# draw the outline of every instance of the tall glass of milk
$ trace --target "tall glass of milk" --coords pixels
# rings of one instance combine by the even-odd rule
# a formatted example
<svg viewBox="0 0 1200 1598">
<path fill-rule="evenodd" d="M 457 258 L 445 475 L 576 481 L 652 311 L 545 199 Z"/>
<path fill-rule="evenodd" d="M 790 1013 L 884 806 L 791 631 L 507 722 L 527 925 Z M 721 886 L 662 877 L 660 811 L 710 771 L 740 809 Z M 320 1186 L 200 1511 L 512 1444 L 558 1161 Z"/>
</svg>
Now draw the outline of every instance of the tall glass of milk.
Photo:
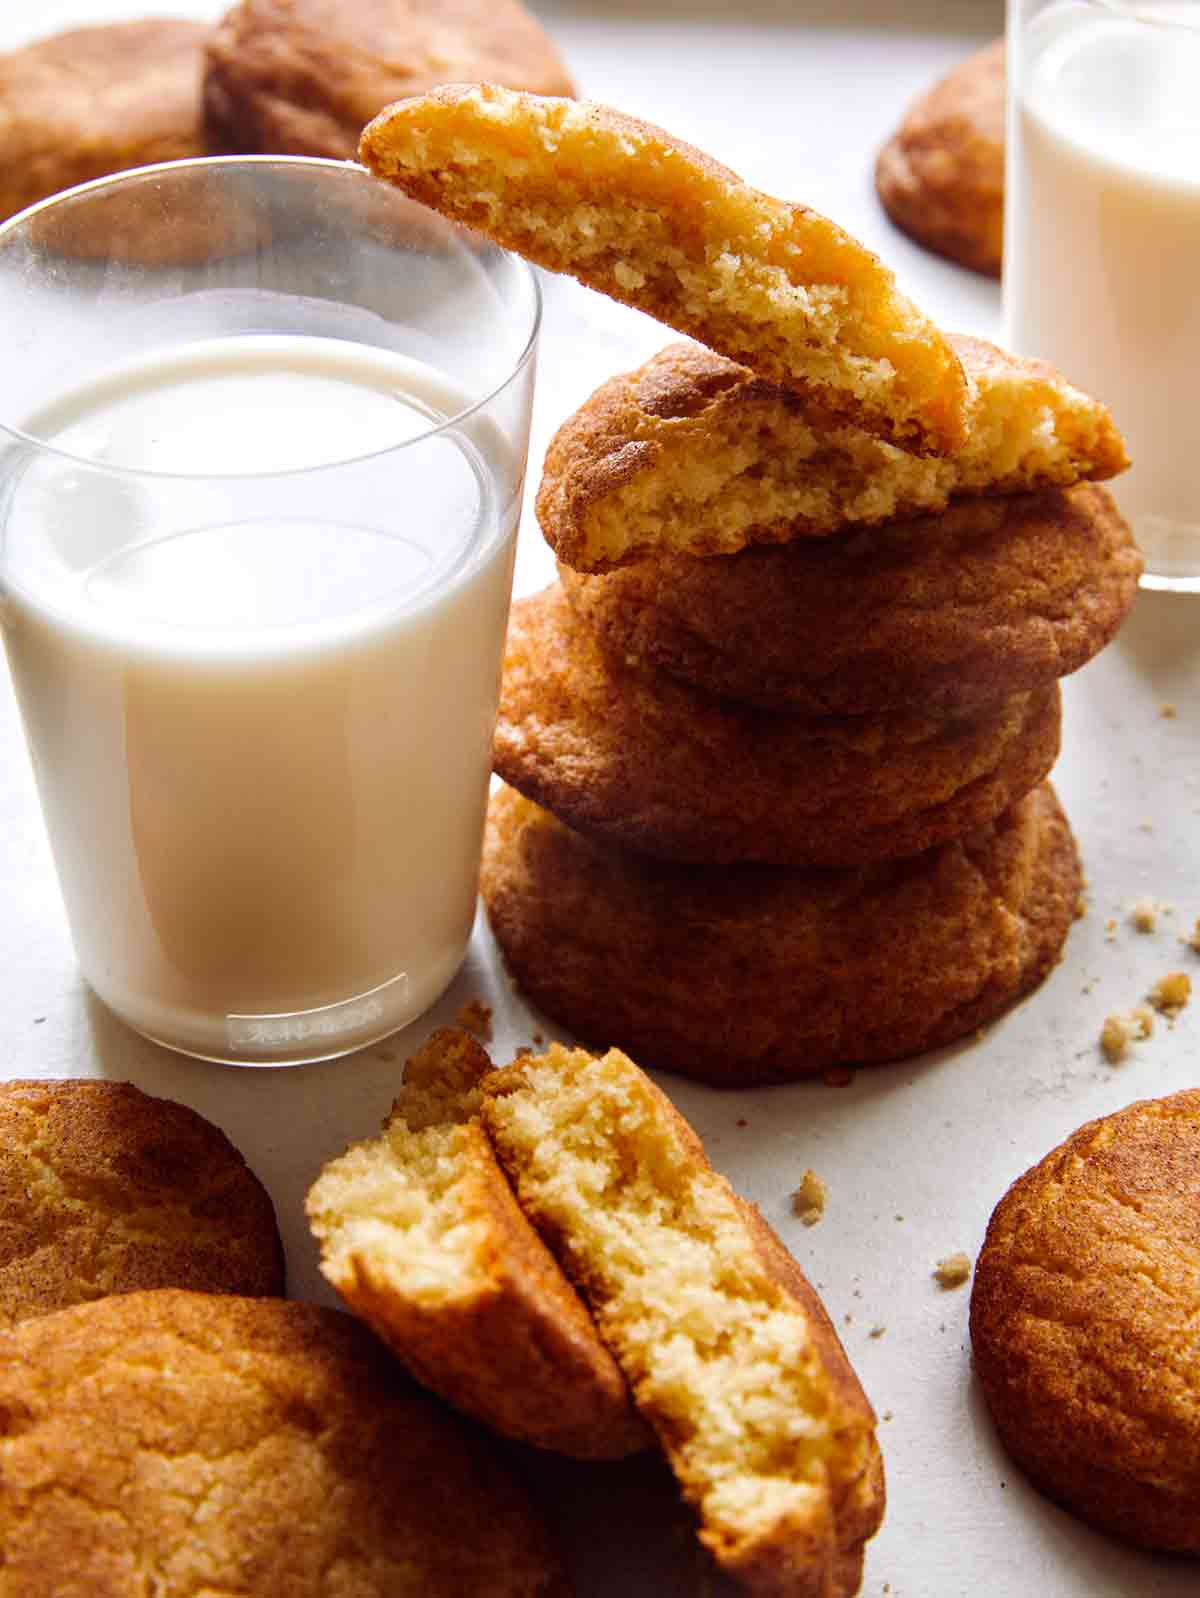
<svg viewBox="0 0 1200 1598">
<path fill-rule="evenodd" d="M 1111 486 L 1146 555 L 1148 587 L 1200 590 L 1200 423 L 1195 388 L 1200 367 L 1200 0 L 1156 0 L 1143 4 L 1105 0 L 1008 0 L 1009 107 L 1004 294 L 1008 342 L 1020 352 L 1048 358 L 1076 383 L 1109 404 L 1128 439 L 1133 468 Z"/>
<path fill-rule="evenodd" d="M 424 1012 L 454 977 L 470 935 L 531 402 L 540 295 L 530 269 L 391 192 L 349 164 L 262 157 L 171 164 L 74 189 L 0 228 L 0 621 L 80 968 L 100 999 L 143 1035 L 197 1056 L 246 1065 L 291 1063 L 345 1054 Z"/>
</svg>

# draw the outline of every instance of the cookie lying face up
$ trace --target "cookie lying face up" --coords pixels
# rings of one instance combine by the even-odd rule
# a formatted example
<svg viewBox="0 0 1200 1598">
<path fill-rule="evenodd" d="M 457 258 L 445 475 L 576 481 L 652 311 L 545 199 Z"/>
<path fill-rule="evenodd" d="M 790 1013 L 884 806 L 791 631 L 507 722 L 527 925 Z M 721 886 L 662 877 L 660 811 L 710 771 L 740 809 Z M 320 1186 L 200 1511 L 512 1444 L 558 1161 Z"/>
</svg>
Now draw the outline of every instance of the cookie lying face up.
<svg viewBox="0 0 1200 1598">
<path fill-rule="evenodd" d="M 863 1546 L 881 1522 L 885 1495 L 873 1413 L 819 1301 L 794 1260 L 759 1215 L 712 1168 L 697 1137 L 665 1097 L 631 1061 L 613 1049 L 602 1059 L 555 1045 L 545 1056 L 523 1060 L 485 1080 L 482 1117 L 523 1207 L 578 1284 L 698 1518 L 700 1540 L 749 1593 L 765 1595 L 842 1595 L 858 1591 Z"/>
<path fill-rule="evenodd" d="M 228 11 L 215 31 L 208 52 L 205 99 L 210 127 L 228 149 L 352 159 L 363 125 L 394 100 L 446 83 L 485 80 L 542 94 L 571 95 L 574 86 L 553 43 L 520 0 L 243 0 Z"/>
<path fill-rule="evenodd" d="M 1002 1442 L 1039 1488 L 1090 1523 L 1143 1546 L 1200 1556 L 1200 1105 L 1200 1091 L 1190 1090 L 1142 1102 L 1082 1127 L 1013 1184 L 991 1218 L 972 1289 L 971 1336 L 975 1369 Z"/>
<path fill-rule="evenodd" d="M 404 1083 L 380 1138 L 356 1145 L 326 1166 L 306 1200 L 310 1223 L 322 1246 L 322 1270 L 350 1308 L 367 1321 L 421 1382 L 504 1435 L 581 1458 L 617 1458 L 649 1445 L 649 1433 L 632 1408 L 624 1378 L 596 1333 L 587 1310 L 519 1209 L 478 1120 L 479 1082 L 493 1062 L 465 1032 L 437 1031 L 405 1068 Z"/>
<path fill-rule="evenodd" d="M 201 101 L 204 49 L 212 29 L 202 24 L 167 18 L 74 29 L 34 43 L 0 58 L 0 218 L 73 185 L 142 165 L 206 154 Z"/>
<path fill-rule="evenodd" d="M 271 1200 L 238 1151 L 217 1128 L 186 1106 L 145 1094 L 131 1084 L 91 1079 L 8 1081 L 0 1089 L 0 1325 L 10 1325 L 91 1299 L 142 1289 L 174 1287 L 213 1293 L 275 1296 L 284 1290 L 284 1259 Z"/>
<path fill-rule="evenodd" d="M 366 128 L 359 150 L 364 165 L 414 197 L 549 269 L 563 272 L 692 336 L 833 414 L 853 417 L 870 430 L 924 452 L 949 452 L 964 439 L 965 381 L 957 358 L 939 331 L 897 292 L 892 273 L 872 254 L 824 216 L 753 190 L 735 174 L 662 130 L 598 104 L 514 93 L 485 84 L 455 85 L 393 105 Z"/>
<path fill-rule="evenodd" d="M 464 1598 L 564 1598 L 570 1590 L 525 1494 L 483 1439 L 411 1389 L 380 1345 L 349 1316 L 301 1303 L 163 1291 L 127 1295 L 65 1310 L 0 1334 L 0 1588 L 10 1598 L 134 1598 L 146 1594 L 253 1594 L 260 1598 Z"/>
<path fill-rule="evenodd" d="M 898 129 L 879 154 L 875 176 L 879 198 L 897 226 L 929 249 L 991 276 L 1000 277 L 1003 239 L 1005 131 L 1005 44 L 999 39 L 957 65 L 912 105 Z"/>
</svg>

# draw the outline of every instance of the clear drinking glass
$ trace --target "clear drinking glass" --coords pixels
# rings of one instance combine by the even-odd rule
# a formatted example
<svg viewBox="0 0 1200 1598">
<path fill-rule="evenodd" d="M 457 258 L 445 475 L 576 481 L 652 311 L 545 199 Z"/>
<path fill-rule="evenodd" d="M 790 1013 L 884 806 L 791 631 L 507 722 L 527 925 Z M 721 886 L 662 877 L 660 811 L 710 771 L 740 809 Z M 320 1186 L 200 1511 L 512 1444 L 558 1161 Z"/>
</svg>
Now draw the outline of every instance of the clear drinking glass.
<svg viewBox="0 0 1200 1598">
<path fill-rule="evenodd" d="M 244 1065 L 291 1063 L 343 1054 L 410 1022 L 434 1001 L 460 966 L 471 928 L 532 393 L 540 304 L 535 276 L 523 263 L 450 226 L 345 163 L 262 157 L 166 164 L 87 185 L 34 208 L 0 228 L 0 619 L 79 962 L 96 994 L 144 1035 L 190 1054 Z"/>
<path fill-rule="evenodd" d="M 1200 430 L 1196 423 L 1195 382 L 1200 366 L 1200 0 L 1156 0 L 1145 5 L 1106 0 L 1009 0 L 1007 69 L 1009 101 L 1004 288 L 1007 342 L 1022 353 L 1046 357 L 1074 382 L 1109 404 L 1128 441 L 1134 467 L 1111 486 L 1146 555 L 1148 587 L 1200 590 Z"/>
</svg>

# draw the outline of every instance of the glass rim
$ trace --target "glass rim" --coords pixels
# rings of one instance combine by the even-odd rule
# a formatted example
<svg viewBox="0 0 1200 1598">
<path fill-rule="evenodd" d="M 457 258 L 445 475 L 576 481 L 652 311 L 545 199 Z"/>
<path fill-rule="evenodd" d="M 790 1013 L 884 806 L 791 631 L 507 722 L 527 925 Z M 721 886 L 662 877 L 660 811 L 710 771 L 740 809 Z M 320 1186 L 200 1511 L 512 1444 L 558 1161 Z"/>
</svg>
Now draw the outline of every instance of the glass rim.
<svg viewBox="0 0 1200 1598">
<path fill-rule="evenodd" d="M 262 482 L 342 469 L 414 448 L 462 427 L 485 410 L 518 379 L 534 355 L 543 320 L 544 302 L 539 276 L 527 259 L 491 244 L 497 254 L 515 267 L 531 292 L 532 307 L 526 339 L 501 380 L 471 404 L 417 434 L 380 448 L 305 466 L 255 472 L 171 472 L 121 466 L 66 450 L 0 418 L 0 435 L 25 449 L 52 455 L 92 471 L 127 480 L 168 481 L 233 481 Z M 187 158 L 139 166 L 93 179 L 53 194 L 0 221 L 0 255 L 10 245 L 10 236 L 38 216 L 63 204 L 158 175 L 217 168 L 272 168 L 319 171 L 362 180 L 396 192 L 358 163 L 320 157 L 261 154 L 236 154 Z"/>
</svg>

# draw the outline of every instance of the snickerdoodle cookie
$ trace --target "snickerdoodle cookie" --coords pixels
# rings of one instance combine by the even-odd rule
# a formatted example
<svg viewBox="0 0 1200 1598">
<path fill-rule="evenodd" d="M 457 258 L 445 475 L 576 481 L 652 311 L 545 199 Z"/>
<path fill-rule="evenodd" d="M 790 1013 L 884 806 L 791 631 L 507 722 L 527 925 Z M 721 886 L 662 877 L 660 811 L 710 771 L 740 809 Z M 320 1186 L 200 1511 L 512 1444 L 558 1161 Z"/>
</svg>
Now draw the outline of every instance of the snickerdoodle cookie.
<svg viewBox="0 0 1200 1598">
<path fill-rule="evenodd" d="M 1092 1524 L 1143 1546 L 1200 1555 L 1200 1092 L 1194 1089 L 1139 1103 L 1082 1127 L 1013 1185 L 995 1209 L 976 1268 L 970 1311 L 974 1363 L 998 1433 L 1010 1453 L 1044 1492 Z"/>
<path fill-rule="evenodd" d="M 960 449 L 946 459 L 919 457 L 890 445 L 860 428 L 817 420 L 801 400 L 745 368 L 694 345 L 670 344 L 640 368 L 607 381 L 559 428 L 548 449 L 536 507 L 543 533 L 562 561 L 581 570 L 599 571 L 653 554 L 721 555 L 755 544 L 777 544 L 843 532 L 847 527 L 942 511 L 955 496 L 1022 492 L 1112 477 L 1129 465 L 1124 445 L 1107 409 L 1073 387 L 1044 362 L 1015 357 L 980 339 L 950 336 L 968 379 L 966 435 Z"/>
<path fill-rule="evenodd" d="M 773 380 L 805 394 L 811 403 L 919 450 L 944 454 L 964 440 L 965 382 L 958 359 L 940 332 L 897 291 L 892 273 L 873 254 L 830 221 L 806 208 L 763 195 L 707 156 L 660 129 L 599 104 L 513 93 L 487 84 L 451 86 L 389 108 L 364 131 L 359 157 L 369 169 L 455 220 L 480 229 L 499 243 L 652 315 Z"/>
<path fill-rule="evenodd" d="M 575 89 L 555 45 L 520 0 L 240 0 L 223 18 L 209 46 L 205 98 L 211 132 L 229 149 L 353 159 L 363 125 L 393 101 L 422 94 L 440 84 L 488 81 L 541 94 L 570 96 Z"/>
<path fill-rule="evenodd" d="M 403 1085 L 380 1138 L 356 1145 L 326 1166 L 307 1197 L 307 1214 L 322 1249 L 322 1271 L 354 1312 L 365 1319 L 423 1383 L 504 1435 L 583 1458 L 617 1458 L 649 1445 L 649 1433 L 633 1409 L 625 1381 L 597 1334 L 586 1309 L 515 1201 L 478 1120 L 479 1082 L 493 1064 L 484 1050 L 464 1032 L 439 1030 L 406 1066 Z"/>
<path fill-rule="evenodd" d="M 139 1598 L 146 1593 L 287 1595 L 291 1598 L 457 1598 L 478 1592 L 505 1598 L 561 1598 L 569 1590 L 524 1494 L 483 1441 L 413 1390 L 379 1344 L 351 1317 L 301 1303 L 166 1291 L 113 1298 L 65 1310 L 0 1334 L 0 1596 L 11 1598 Z"/>
<path fill-rule="evenodd" d="M 205 154 L 201 94 L 204 48 L 212 30 L 203 24 L 169 18 L 79 28 L 50 37 L 0 57 L 0 216 L 6 216 L 72 185 L 142 165 Z"/>
<path fill-rule="evenodd" d="M 90 1079 L 10 1081 L 0 1084 L 0 1325 L 7 1326 L 85 1301 L 138 1289 L 177 1287 L 212 1293 L 271 1295 L 284 1292 L 284 1260 L 271 1200 L 236 1149 L 217 1128 L 186 1106 L 145 1094 L 132 1084 Z"/>
<path fill-rule="evenodd" d="M 595 844 L 508 788 L 492 797 L 486 834 L 481 886 L 496 937 L 520 988 L 549 1015 L 583 1038 L 628 1048 L 646 1064 L 733 1088 L 810 1076 L 833 1064 L 882 1062 L 912 1055 L 972 1032 L 1040 982 L 1057 961 L 1078 905 L 1081 874 L 1070 829 L 1049 785 L 1043 784 L 989 825 L 922 855 L 857 869 L 788 870 L 748 866 L 704 869 L 651 859 Z"/>
<path fill-rule="evenodd" d="M 569 824 L 599 839 L 660 857 L 714 864 L 742 861 L 847 865 L 913 854 L 989 821 L 1048 774 L 1059 748 L 1060 698 L 1057 684 L 1002 698 L 969 717 L 945 718 L 922 713 L 813 718 L 763 711 L 713 698 L 669 676 L 620 665 L 575 616 L 557 585 L 512 607 L 493 757 L 496 774 Z"/>
<path fill-rule="evenodd" d="M 560 566 L 562 585 L 580 621 L 599 631 L 611 652 L 632 663 L 667 672 L 714 695 L 811 716 L 877 714 L 917 707 L 934 714 L 963 716 L 1007 694 L 1032 691 L 1079 668 L 1110 641 L 1135 600 L 1142 561 L 1133 537 L 1105 488 L 1081 485 L 1034 495 L 957 501 L 940 514 L 711 559 L 668 555 L 593 575 Z"/>
<path fill-rule="evenodd" d="M 877 159 L 875 181 L 880 200 L 896 225 L 925 247 L 983 273 L 1000 277 L 1003 240 L 1005 139 L 1005 45 L 1001 38 L 962 61 L 915 102 Z"/>
<path fill-rule="evenodd" d="M 554 1045 L 545 1056 L 526 1058 L 485 1080 L 482 1117 L 526 1211 L 579 1285 L 698 1517 L 700 1540 L 747 1592 L 763 1595 L 847 1595 L 859 1591 L 864 1543 L 876 1531 L 884 1511 L 884 1485 L 873 1412 L 819 1300 L 792 1257 L 764 1221 L 711 1166 L 696 1134 L 638 1067 L 614 1049 L 601 1059 Z"/>
</svg>

